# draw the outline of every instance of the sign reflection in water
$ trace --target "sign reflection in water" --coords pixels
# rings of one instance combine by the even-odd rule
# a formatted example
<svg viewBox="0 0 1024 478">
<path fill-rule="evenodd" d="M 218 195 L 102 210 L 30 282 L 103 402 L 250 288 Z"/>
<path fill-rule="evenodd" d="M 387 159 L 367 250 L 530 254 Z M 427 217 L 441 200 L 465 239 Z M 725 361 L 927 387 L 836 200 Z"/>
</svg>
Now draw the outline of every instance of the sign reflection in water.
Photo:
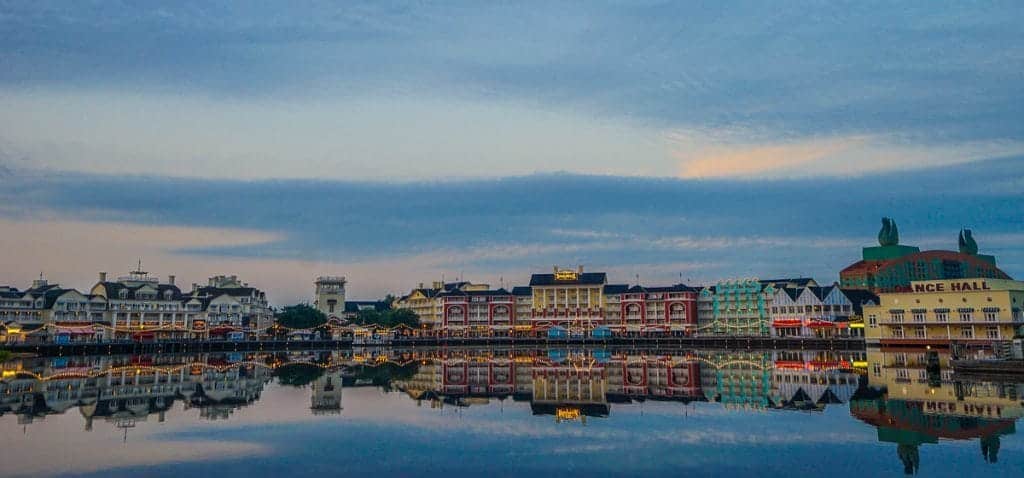
<svg viewBox="0 0 1024 478">
<path fill-rule="evenodd" d="M 24 429 L 49 415 L 62 415 L 74 409 L 82 416 L 84 432 L 101 425 L 127 431 L 145 421 L 163 422 L 177 402 L 183 410 L 197 409 L 200 420 L 230 420 L 237 409 L 255 404 L 270 383 L 309 389 L 308 409 L 316 417 L 344 414 L 343 389 L 374 387 L 408 397 L 408 405 L 443 410 L 514 402 L 528 404 L 532 416 L 550 416 L 553 423 L 588 425 L 588 419 L 614 419 L 616 407 L 631 407 L 651 400 L 719 407 L 739 412 L 786 411 L 821 413 L 831 406 L 848 407 L 851 416 L 877 429 L 877 442 L 895 445 L 902 472 L 914 473 L 921 467 L 920 446 L 945 439 L 977 441 L 985 462 L 997 463 L 1002 437 L 1015 433 L 1015 422 L 1022 414 L 1022 384 L 958 380 L 949 370 L 949 356 L 939 355 L 939 368 L 929 367 L 925 352 L 869 352 L 660 350 L 638 351 L 607 349 L 418 349 L 328 351 L 37 358 L 5 362 L 0 392 L 0 428 L 9 430 L 15 423 Z"/>
</svg>

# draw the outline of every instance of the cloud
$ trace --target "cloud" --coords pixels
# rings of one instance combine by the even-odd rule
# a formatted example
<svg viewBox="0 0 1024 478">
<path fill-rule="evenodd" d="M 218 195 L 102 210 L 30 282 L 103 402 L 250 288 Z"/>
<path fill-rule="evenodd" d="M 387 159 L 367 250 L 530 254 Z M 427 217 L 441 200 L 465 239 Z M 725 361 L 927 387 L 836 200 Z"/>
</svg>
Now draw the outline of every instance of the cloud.
<svg viewBox="0 0 1024 478">
<path fill-rule="evenodd" d="M 854 175 L 883 169 L 924 167 L 1020 153 L 1024 130 L 1019 118 L 1019 73 L 1024 67 L 1020 9 L 906 2 L 890 5 L 800 5 L 651 3 L 567 5 L 414 5 L 379 2 L 317 3 L 299 11 L 274 4 L 224 4 L 184 1 L 142 5 L 42 2 L 7 7 L 0 21 L 5 46 L 0 55 L 0 128 L 6 141 L 49 170 L 232 178 L 439 179 L 517 175 L 544 172 L 684 177 L 823 175 Z M 682 149 L 669 138 L 681 131 L 695 141 Z"/>
<path fill-rule="evenodd" d="M 66 284 L 87 287 L 100 269 L 115 273 L 142 257 L 148 269 L 164 275 L 174 273 L 185 283 L 221 273 L 236 273 L 268 291 L 276 303 L 308 299 L 311 278 L 323 273 L 348 275 L 353 298 L 405 292 L 417 283 L 459 277 L 506 286 L 526 283 L 533 272 L 549 270 L 552 264 L 608 271 L 613 282 L 632 282 L 638 274 L 645 283 L 706 283 L 732 277 L 813 276 L 826 283 L 836 279 L 837 271 L 860 258 L 860 248 L 874 244 L 879 216 L 892 216 L 898 219 L 905 244 L 954 250 L 959 227 L 972 227 L 983 252 L 998 255 L 1001 267 L 1013 276 L 1024 272 L 1024 249 L 1017 247 L 1024 191 L 994 188 L 989 185 L 1021 180 L 1023 159 L 1016 157 L 913 171 L 897 171 L 840 179 L 811 178 L 767 181 L 546 175 L 421 183 L 310 181 L 240 181 L 64 174 L 19 173 L 0 181 L 0 216 L 6 232 L 0 240 L 5 250 L 17 251 L 0 280 L 20 284 L 43 271 Z"/>
</svg>

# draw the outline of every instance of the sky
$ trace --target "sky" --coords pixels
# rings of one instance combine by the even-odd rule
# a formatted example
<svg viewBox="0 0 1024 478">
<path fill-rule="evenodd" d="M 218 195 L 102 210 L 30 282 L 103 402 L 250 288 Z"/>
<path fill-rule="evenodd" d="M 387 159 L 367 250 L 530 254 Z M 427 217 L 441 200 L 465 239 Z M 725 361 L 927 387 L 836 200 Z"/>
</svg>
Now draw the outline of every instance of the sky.
<svg viewBox="0 0 1024 478">
<path fill-rule="evenodd" d="M 1014 1 L 940 5 L 929 2 L 653 2 L 368 2 L 0 1 L 0 277 L 0 282 L 23 287 L 37 276 L 88 289 L 99 270 L 122 275 L 141 258 L 147 270 L 188 283 L 220 273 L 239 274 L 280 304 L 308 299 L 317 274 L 346 275 L 353 298 L 403 292 L 421 282 L 460 277 L 500 285 L 520 284 L 555 264 L 609 271 L 613 282 L 708 283 L 731 277 L 812 276 L 827 284 L 873 242 L 882 216 L 895 216 L 906 244 L 953 250 L 960 227 L 972 227 L 983 252 L 996 254 L 1010 276 L 1024 272 L 1021 223 L 1024 153 L 1024 5 Z"/>
</svg>

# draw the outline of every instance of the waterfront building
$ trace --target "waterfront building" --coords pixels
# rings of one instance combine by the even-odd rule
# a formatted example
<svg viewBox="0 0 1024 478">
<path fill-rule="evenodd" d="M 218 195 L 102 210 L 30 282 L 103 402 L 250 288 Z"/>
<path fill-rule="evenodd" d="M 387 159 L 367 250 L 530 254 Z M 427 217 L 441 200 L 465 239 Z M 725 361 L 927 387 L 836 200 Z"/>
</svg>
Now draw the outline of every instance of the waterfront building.
<svg viewBox="0 0 1024 478">
<path fill-rule="evenodd" d="M 438 293 L 436 297 L 442 304 L 442 313 L 440 329 L 447 336 L 472 337 L 491 336 L 509 336 L 512 331 L 515 309 L 513 294 L 505 289 L 491 290 L 473 290 L 453 289 Z"/>
<path fill-rule="evenodd" d="M 243 337 L 253 338 L 265 332 L 273 323 L 273 312 L 270 308 L 264 292 L 241 281 L 234 275 L 229 276 L 220 275 L 209 278 L 207 286 L 194 285 L 185 302 L 193 307 L 197 304 L 203 306 L 202 327 L 194 326 L 195 329 L 204 329 L 206 334 L 214 336 L 231 336 L 238 333 Z"/>
<path fill-rule="evenodd" d="M 315 282 L 315 290 L 314 307 L 325 315 L 328 320 L 341 318 L 345 311 L 346 305 L 345 294 L 346 278 L 339 276 L 319 276 Z"/>
<path fill-rule="evenodd" d="M 689 287 L 681 283 L 670 286 L 660 287 L 646 287 L 638 285 L 623 290 L 624 286 L 605 285 L 604 289 L 606 312 L 604 323 L 608 328 L 620 333 L 637 336 L 644 335 L 690 335 L 697 326 L 697 298 L 699 289 Z"/>
<path fill-rule="evenodd" d="M 910 284 L 911 291 L 880 293 L 878 305 L 863 307 L 866 323 L 865 336 L 868 343 L 903 346 L 938 346 L 947 347 L 956 342 L 971 346 L 984 346 L 1011 340 L 1024 334 L 1024 318 L 1021 311 L 1024 306 L 1024 282 L 998 279 L 957 279 L 953 280 L 915 281 Z"/>
<path fill-rule="evenodd" d="M 22 292 L 14 287 L 6 286 L 0 287 L 0 318 L 3 324 L 4 342 L 45 341 L 51 336 L 50 332 L 45 326 L 54 324 L 54 318 L 59 318 L 62 322 L 73 321 L 80 315 L 85 316 L 82 320 L 88 320 L 87 311 L 88 306 L 80 307 L 82 301 L 78 292 L 71 289 L 62 288 L 57 284 L 51 284 L 40 275 L 40 279 L 34 280 L 30 288 Z"/>
<path fill-rule="evenodd" d="M 580 265 L 576 270 L 560 269 L 555 265 L 551 274 L 533 274 L 530 283 L 532 298 L 531 321 L 535 331 L 546 331 L 554 327 L 565 331 L 570 335 L 582 335 L 603 323 L 605 311 L 603 289 L 607 282 L 607 275 L 602 272 L 585 272 Z"/>
<path fill-rule="evenodd" d="M 871 295 L 868 291 L 842 289 L 836 284 L 829 286 L 808 285 L 801 287 L 782 287 L 776 288 L 770 308 L 772 319 L 772 336 L 818 337 L 849 336 L 860 334 L 851 327 L 865 300 L 871 303 L 877 303 L 877 296 L 873 302 L 865 295 Z"/>
<path fill-rule="evenodd" d="M 840 273 L 840 283 L 843 288 L 862 289 L 877 293 L 906 290 L 913 281 L 972 278 L 1007 279 L 1012 278 L 997 267 L 995 256 L 978 254 L 978 247 L 970 229 L 962 229 L 958 238 L 959 251 L 942 250 L 922 251 L 917 247 L 899 244 L 898 228 L 892 219 L 883 217 L 883 226 L 878 236 L 879 246 L 863 248 L 861 260 L 843 269 Z"/>
<path fill-rule="evenodd" d="M 175 277 L 170 275 L 167 283 L 161 283 L 158 278 L 150 275 L 139 267 L 128 275 L 120 277 L 115 281 L 108 281 L 106 272 L 98 273 L 98 282 L 90 289 L 90 294 L 106 302 L 106 316 L 103 322 L 114 330 L 108 331 L 110 339 L 128 338 L 138 340 L 148 340 L 186 337 L 191 318 L 182 305 L 182 295 L 180 290 L 174 283 Z"/>
<path fill-rule="evenodd" d="M 408 294 L 395 300 L 393 307 L 397 309 L 409 309 L 419 318 L 421 324 L 428 333 L 437 333 L 443 329 L 444 320 L 443 316 L 444 310 L 444 299 L 438 295 L 442 293 L 458 290 L 465 291 L 481 291 L 490 289 L 489 284 L 475 284 L 467 281 L 451 282 L 435 281 L 430 288 L 421 283 Z"/>
<path fill-rule="evenodd" d="M 533 302 L 532 295 L 532 289 L 528 286 L 516 286 L 511 290 L 514 304 L 513 329 L 514 336 L 524 336 L 532 333 L 532 323 L 530 319 L 532 315 L 532 306 Z"/>
<path fill-rule="evenodd" d="M 770 318 L 770 307 L 776 291 L 776 284 L 780 280 L 760 281 L 756 279 L 739 279 L 719 282 L 715 285 L 702 288 L 698 298 L 698 320 L 696 332 L 703 335 L 739 335 L 746 336 L 769 335 L 771 327 Z"/>
</svg>

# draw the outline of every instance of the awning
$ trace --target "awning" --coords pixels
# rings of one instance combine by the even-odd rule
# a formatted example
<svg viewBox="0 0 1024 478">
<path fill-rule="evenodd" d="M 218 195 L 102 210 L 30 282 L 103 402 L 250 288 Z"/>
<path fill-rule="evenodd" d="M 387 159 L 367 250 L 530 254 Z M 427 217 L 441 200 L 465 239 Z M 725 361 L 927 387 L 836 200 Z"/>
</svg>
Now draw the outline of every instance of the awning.
<svg viewBox="0 0 1024 478">
<path fill-rule="evenodd" d="M 773 321 L 772 326 L 777 328 L 790 327 L 799 327 L 802 325 L 802 321 L 798 319 L 778 319 Z"/>
</svg>

